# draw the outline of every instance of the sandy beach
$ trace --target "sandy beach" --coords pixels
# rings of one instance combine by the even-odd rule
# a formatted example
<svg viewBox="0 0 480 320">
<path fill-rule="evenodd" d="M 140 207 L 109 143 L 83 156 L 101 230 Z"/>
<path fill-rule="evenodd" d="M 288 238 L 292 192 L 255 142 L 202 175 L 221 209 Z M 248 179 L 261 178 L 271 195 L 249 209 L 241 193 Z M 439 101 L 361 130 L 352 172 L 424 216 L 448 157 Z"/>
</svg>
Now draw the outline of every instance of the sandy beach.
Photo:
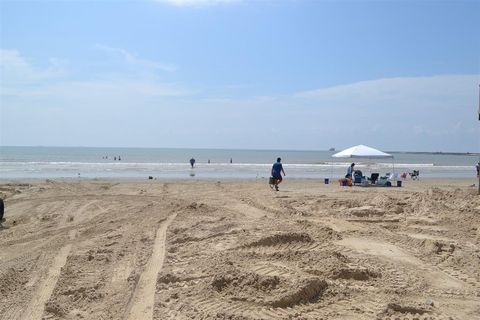
<svg viewBox="0 0 480 320">
<path fill-rule="evenodd" d="M 319 180 L 286 180 L 277 192 L 270 190 L 265 179 L 246 181 L 107 181 L 91 180 L 6 182 L 0 183 L 0 193 L 6 204 L 6 220 L 0 229 L 0 319 L 340 319 L 480 319 L 480 198 L 472 185 L 474 179 L 406 181 L 403 188 L 342 188 L 335 184 L 325 185 Z"/>
</svg>

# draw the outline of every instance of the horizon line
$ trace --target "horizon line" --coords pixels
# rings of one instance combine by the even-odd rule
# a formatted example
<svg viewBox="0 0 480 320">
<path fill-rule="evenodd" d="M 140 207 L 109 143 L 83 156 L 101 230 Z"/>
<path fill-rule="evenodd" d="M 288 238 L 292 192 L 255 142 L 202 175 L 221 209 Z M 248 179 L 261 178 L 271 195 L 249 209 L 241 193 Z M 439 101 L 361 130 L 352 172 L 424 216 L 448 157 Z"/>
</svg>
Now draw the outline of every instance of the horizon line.
<svg viewBox="0 0 480 320">
<path fill-rule="evenodd" d="M 0 148 L 5 147 L 28 148 L 79 148 L 110 149 L 178 149 L 201 150 L 220 150 L 243 151 L 276 151 L 299 152 L 316 152 L 320 151 L 327 152 L 329 151 L 332 152 L 344 150 L 345 149 L 336 149 L 333 151 L 326 149 L 280 149 L 258 148 L 234 148 L 212 147 L 139 147 L 117 146 L 60 146 L 38 145 L 0 145 Z M 479 155 L 480 157 L 480 152 L 472 152 L 468 151 L 464 152 L 454 151 L 412 151 L 398 150 L 394 151 L 388 150 L 383 151 L 389 153 L 390 153 L 429 154 L 439 154 L 462 155 L 470 155 L 474 156 Z"/>
</svg>

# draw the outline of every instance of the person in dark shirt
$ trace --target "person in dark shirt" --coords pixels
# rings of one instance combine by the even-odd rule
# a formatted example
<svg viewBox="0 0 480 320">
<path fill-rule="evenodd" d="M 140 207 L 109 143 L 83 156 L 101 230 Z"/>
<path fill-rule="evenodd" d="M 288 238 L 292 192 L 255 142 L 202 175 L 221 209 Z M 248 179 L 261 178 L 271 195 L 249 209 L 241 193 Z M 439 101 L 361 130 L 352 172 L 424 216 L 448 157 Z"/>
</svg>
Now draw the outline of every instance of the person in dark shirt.
<svg viewBox="0 0 480 320">
<path fill-rule="evenodd" d="M 193 157 L 190 159 L 191 168 L 194 168 L 195 160 Z"/>
<path fill-rule="evenodd" d="M 0 223 L 3 222 L 4 210 L 4 202 L 2 198 L 0 198 Z"/>
<path fill-rule="evenodd" d="M 271 174 L 274 179 L 274 186 L 276 191 L 279 191 L 278 185 L 282 182 L 282 172 L 285 177 L 285 173 L 281 162 L 281 158 L 277 158 L 277 162 L 273 164 L 271 172 Z"/>
<path fill-rule="evenodd" d="M 351 180 L 353 176 L 355 163 L 352 163 L 348 168 L 347 170 L 347 174 L 346 174 L 345 178 L 350 178 Z"/>
</svg>

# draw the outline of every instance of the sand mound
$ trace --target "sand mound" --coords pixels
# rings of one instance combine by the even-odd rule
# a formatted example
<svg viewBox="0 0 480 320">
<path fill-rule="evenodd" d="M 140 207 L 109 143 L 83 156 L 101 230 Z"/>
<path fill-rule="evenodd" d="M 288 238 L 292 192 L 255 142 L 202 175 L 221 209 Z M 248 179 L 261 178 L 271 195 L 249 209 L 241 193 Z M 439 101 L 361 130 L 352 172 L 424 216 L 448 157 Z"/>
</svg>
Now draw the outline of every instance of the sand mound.
<svg viewBox="0 0 480 320">
<path fill-rule="evenodd" d="M 279 284 L 280 280 L 278 276 L 266 276 L 257 274 L 252 272 L 242 274 L 237 272 L 232 274 L 228 274 L 216 275 L 211 283 L 212 287 L 216 290 L 220 292 L 230 289 L 233 293 L 237 290 L 241 291 L 248 290 L 252 288 L 256 290 L 266 292 L 270 292 L 276 288 Z"/>
<path fill-rule="evenodd" d="M 451 254 L 455 251 L 455 245 L 452 243 L 446 243 L 442 241 L 440 241 L 428 240 L 428 239 L 424 241 L 425 250 L 426 248 L 427 252 L 430 252 L 436 254 L 440 254 L 444 253 Z"/>
<path fill-rule="evenodd" d="M 252 272 L 242 272 L 238 270 L 232 270 L 228 273 L 224 273 L 219 275 L 215 275 L 210 285 L 216 292 L 236 301 L 246 301 L 254 303 L 259 306 L 267 306 L 277 308 L 288 308 L 300 304 L 308 303 L 317 301 L 328 287 L 325 281 L 318 278 L 311 278 L 297 279 L 289 277 L 284 277 L 265 275 Z"/>
<path fill-rule="evenodd" d="M 402 316 L 411 315 L 422 315 L 430 312 L 430 310 L 425 306 L 411 305 L 394 303 L 390 303 L 386 306 L 385 310 L 379 315 L 387 316 L 402 315 Z"/>
<path fill-rule="evenodd" d="M 348 279 L 363 281 L 368 280 L 372 278 L 377 278 L 381 275 L 377 272 L 372 271 L 366 268 L 341 268 L 339 269 L 335 269 L 333 272 L 332 278 L 335 279 L 343 279 L 350 280 Z"/>
<path fill-rule="evenodd" d="M 392 207 L 395 203 L 394 197 L 393 199 L 392 197 L 382 194 L 374 196 L 370 201 L 369 200 L 370 205 L 378 208 L 387 208 Z"/>
<path fill-rule="evenodd" d="M 67 310 L 60 305 L 60 304 L 52 302 L 47 302 L 45 306 L 45 312 L 50 315 L 62 318 L 63 317 L 67 314 Z"/>
<path fill-rule="evenodd" d="M 375 208 L 371 206 L 361 206 L 363 207 L 352 208 L 348 209 L 348 213 L 354 216 L 359 217 L 382 216 L 384 216 L 386 213 L 384 209 L 379 208 Z"/>
<path fill-rule="evenodd" d="M 282 244 L 286 244 L 294 242 L 303 243 L 308 243 L 313 242 L 312 238 L 308 234 L 304 233 L 280 233 L 282 234 L 277 234 L 270 236 L 264 237 L 258 240 L 244 246 L 245 248 L 249 248 L 265 246 L 274 246 Z"/>
<path fill-rule="evenodd" d="M 328 287 L 327 283 L 323 280 L 317 279 L 308 279 L 297 285 L 300 288 L 293 290 L 278 298 L 267 301 L 267 305 L 277 308 L 287 308 L 292 307 L 299 304 L 315 302 L 318 300 Z"/>
<path fill-rule="evenodd" d="M 2 296 L 6 296 L 10 294 L 14 294 L 16 290 L 20 290 L 28 281 L 28 274 L 24 273 L 25 269 L 23 268 L 10 268 L 4 272 L 0 275 L 0 293 Z"/>
</svg>

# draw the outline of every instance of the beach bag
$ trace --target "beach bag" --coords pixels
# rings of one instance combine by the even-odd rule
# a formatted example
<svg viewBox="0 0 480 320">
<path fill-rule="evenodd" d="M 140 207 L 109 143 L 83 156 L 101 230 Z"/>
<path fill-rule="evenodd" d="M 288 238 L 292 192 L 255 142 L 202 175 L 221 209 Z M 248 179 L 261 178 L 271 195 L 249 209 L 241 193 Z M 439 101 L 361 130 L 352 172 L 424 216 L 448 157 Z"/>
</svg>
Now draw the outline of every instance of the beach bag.
<svg viewBox="0 0 480 320">
<path fill-rule="evenodd" d="M 271 177 L 269 179 L 269 184 L 271 185 L 275 184 L 275 178 Z"/>
</svg>

